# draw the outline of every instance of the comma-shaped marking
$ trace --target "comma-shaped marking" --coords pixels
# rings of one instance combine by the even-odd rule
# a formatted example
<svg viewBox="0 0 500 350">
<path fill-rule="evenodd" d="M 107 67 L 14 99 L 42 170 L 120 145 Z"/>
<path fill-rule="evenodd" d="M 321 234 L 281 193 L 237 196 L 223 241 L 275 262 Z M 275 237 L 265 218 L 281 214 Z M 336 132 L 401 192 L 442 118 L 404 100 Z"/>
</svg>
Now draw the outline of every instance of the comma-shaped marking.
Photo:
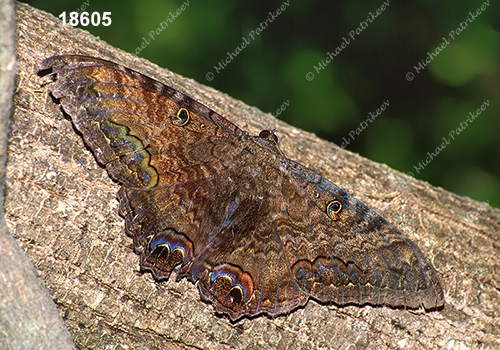
<svg viewBox="0 0 500 350">
<path fill-rule="evenodd" d="M 326 208 L 326 212 L 331 219 L 335 221 L 339 219 L 338 215 L 342 209 L 342 205 L 339 200 L 334 199 L 333 201 L 329 202 Z"/>
<path fill-rule="evenodd" d="M 182 126 L 186 125 L 189 121 L 190 120 L 189 111 L 185 108 L 180 108 L 176 115 L 176 116 L 172 122 L 173 124 L 178 126 Z"/>
</svg>

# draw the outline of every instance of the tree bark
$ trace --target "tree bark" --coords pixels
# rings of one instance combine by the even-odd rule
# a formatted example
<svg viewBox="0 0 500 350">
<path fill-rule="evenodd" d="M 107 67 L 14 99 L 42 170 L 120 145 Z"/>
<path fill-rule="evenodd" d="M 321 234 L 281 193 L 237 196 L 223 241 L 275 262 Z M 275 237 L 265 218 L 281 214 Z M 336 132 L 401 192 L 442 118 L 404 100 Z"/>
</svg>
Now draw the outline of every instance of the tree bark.
<svg viewBox="0 0 500 350">
<path fill-rule="evenodd" d="M 0 349 L 70 349 L 75 348 L 70 335 L 55 306 L 46 288 L 35 272 L 29 258 L 23 253 L 18 244 L 9 232 L 2 209 L 0 213 Z M 13 1 L 2 1 L 0 3 L 0 173 L 0 207 L 4 208 L 4 188 L 6 171 L 8 130 L 14 91 L 16 67 L 15 10 Z"/>
<path fill-rule="evenodd" d="M 17 4 L 18 74 L 9 147 L 5 207 L 6 219 L 11 231 L 38 270 L 78 348 L 188 349 L 219 349 L 406 348 L 500 348 L 500 245 L 497 240 L 500 229 L 500 211 L 434 187 L 359 156 L 293 127 L 212 89 L 159 68 L 148 62 L 113 48 L 84 31 L 61 25 L 55 17 L 22 4 Z M 55 54 L 84 54 L 110 60 L 139 71 L 178 89 L 219 113 L 253 135 L 264 129 L 276 130 L 282 149 L 288 158 L 300 162 L 362 201 L 395 225 L 422 248 L 440 274 L 447 302 L 442 310 L 420 314 L 386 307 L 321 305 L 311 300 L 304 308 L 276 318 L 262 316 L 233 323 L 226 317 L 216 315 L 211 305 L 201 301 L 197 287 L 186 280 L 156 283 L 149 273 L 140 274 L 138 256 L 133 252 L 131 239 L 125 234 L 122 218 L 118 216 L 116 194 L 118 187 L 98 164 L 57 104 L 52 101 L 37 74 L 37 66 L 42 59 Z"/>
</svg>

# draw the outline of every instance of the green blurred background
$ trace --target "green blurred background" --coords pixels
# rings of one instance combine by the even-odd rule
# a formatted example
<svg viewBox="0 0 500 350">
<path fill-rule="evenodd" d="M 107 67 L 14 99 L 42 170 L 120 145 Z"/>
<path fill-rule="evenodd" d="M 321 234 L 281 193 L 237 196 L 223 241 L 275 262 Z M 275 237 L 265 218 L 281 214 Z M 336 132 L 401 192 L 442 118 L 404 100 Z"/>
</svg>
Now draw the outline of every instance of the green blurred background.
<svg viewBox="0 0 500 350">
<path fill-rule="evenodd" d="M 87 12 L 111 12 L 112 24 L 108 27 L 80 26 L 114 46 L 147 59 L 174 72 L 215 88 L 262 110 L 274 114 L 286 100 L 290 105 L 277 117 L 295 126 L 312 132 L 339 145 L 386 100 L 390 106 L 347 145 L 346 149 L 458 194 L 500 207 L 500 3 L 475 1 L 409 1 L 401 5 L 393 2 L 353 38 L 348 35 L 382 7 L 383 1 L 287 1 L 265 1 L 239 2 L 226 0 L 142 1 L 99 2 L 88 0 Z M 28 4 L 58 16 L 64 11 L 77 11 L 85 1 L 59 1 L 37 0 Z M 486 101 L 490 105 L 452 140 L 450 134 Z M 451 42 L 418 74 L 414 67 L 444 42 L 443 38 Z M 314 69 L 343 43 L 343 37 L 351 41 L 325 68 L 318 71 Z M 149 33 L 157 28 L 184 4 L 185 10 L 176 17 L 152 40 Z M 218 73 L 215 68 L 240 46 L 245 39 L 251 42 Z M 249 36 L 281 6 L 286 8 L 253 39 Z M 444 136 L 450 143 L 425 166 L 417 170 L 422 162 L 442 144 Z M 145 38 L 151 42 L 143 50 L 139 49 Z M 453 41 L 448 33 L 459 28 Z M 315 77 L 309 81 L 305 75 L 311 71 Z M 478 9 L 481 13 L 472 20 L 470 12 L 475 14 Z M 408 72 L 414 73 L 413 80 L 407 81 Z M 209 72 L 213 72 L 213 79 L 206 79 Z"/>
</svg>

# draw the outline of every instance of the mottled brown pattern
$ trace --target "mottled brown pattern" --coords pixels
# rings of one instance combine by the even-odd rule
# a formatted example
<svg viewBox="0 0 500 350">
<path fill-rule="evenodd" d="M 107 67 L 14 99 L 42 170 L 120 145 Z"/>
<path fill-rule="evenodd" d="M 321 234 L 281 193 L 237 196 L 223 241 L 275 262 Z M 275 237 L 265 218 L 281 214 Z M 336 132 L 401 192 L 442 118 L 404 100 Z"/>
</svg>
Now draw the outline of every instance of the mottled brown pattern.
<svg viewBox="0 0 500 350">
<path fill-rule="evenodd" d="M 275 315 L 286 312 L 306 303 L 309 297 L 326 303 L 387 305 L 431 309 L 444 305 L 443 292 L 435 270 L 418 247 L 393 226 L 351 196 L 304 167 L 286 158 L 280 150 L 274 133 L 265 130 L 258 137 L 249 135 L 219 115 L 179 92 L 139 73 L 107 61 L 81 56 L 54 56 L 44 61 L 39 68 L 53 71 L 47 78 L 52 93 L 69 115 L 100 163 L 104 164 L 111 177 L 123 185 L 118 194 L 121 214 L 125 217 L 128 233 L 133 237 L 136 251 L 141 254 L 141 267 L 152 271 L 156 279 L 168 278 L 175 267 L 179 264 L 178 276 L 198 281 L 202 296 L 214 303 L 217 310 L 228 314 L 232 319 L 264 313 Z"/>
</svg>

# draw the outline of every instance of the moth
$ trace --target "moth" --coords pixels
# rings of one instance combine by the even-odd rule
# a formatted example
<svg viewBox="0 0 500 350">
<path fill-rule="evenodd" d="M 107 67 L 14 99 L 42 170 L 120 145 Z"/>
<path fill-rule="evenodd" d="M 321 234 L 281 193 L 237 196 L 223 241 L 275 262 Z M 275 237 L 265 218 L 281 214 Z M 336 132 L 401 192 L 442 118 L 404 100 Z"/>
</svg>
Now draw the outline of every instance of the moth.
<svg viewBox="0 0 500 350">
<path fill-rule="evenodd" d="M 184 277 L 198 284 L 201 296 L 214 304 L 216 311 L 226 314 L 233 320 L 265 313 L 272 316 L 286 313 L 306 304 L 310 298 L 325 304 L 387 305 L 395 307 L 435 309 L 444 305 L 443 291 L 436 271 L 417 245 L 379 215 L 339 188 L 305 167 L 287 158 L 280 149 L 277 134 L 265 129 L 255 136 L 250 135 L 217 113 L 175 89 L 126 67 L 97 58 L 74 55 L 45 58 L 39 68 L 51 93 L 69 116 L 98 161 L 121 186 L 118 194 L 120 213 L 125 219 L 127 233 L 131 236 L 143 270 L 149 270 L 157 281 L 168 279 L 175 268 L 178 280 Z"/>
</svg>

